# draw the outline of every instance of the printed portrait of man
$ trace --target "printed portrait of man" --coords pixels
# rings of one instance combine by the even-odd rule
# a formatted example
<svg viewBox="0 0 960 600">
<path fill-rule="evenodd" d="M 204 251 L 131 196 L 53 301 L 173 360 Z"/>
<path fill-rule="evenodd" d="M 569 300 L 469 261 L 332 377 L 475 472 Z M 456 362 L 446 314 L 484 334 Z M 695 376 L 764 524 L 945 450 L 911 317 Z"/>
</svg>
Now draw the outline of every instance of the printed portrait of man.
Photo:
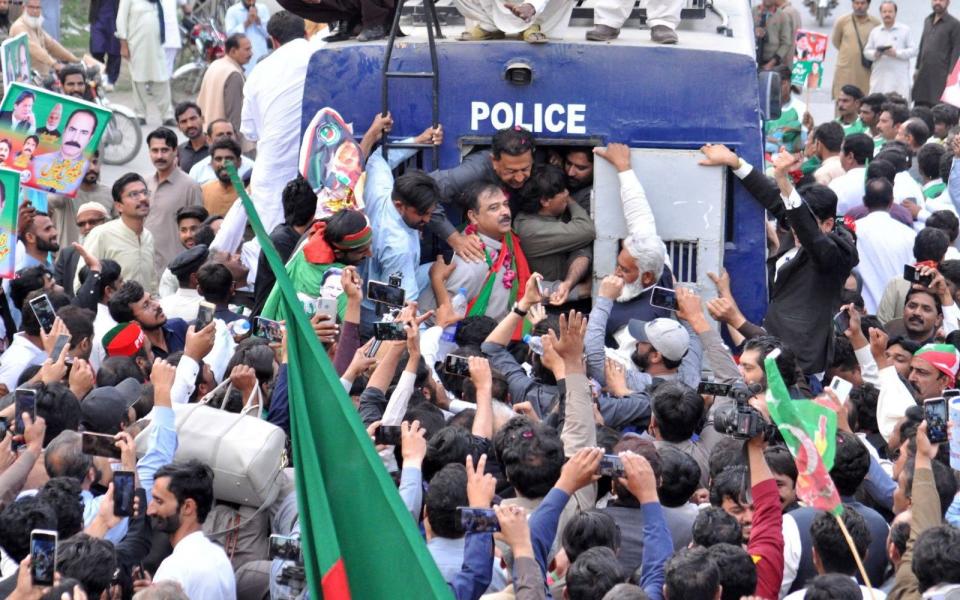
<svg viewBox="0 0 960 600">
<path fill-rule="evenodd" d="M 89 163 L 83 154 L 97 128 L 98 118 L 94 112 L 83 107 L 72 113 L 64 126 L 60 145 L 57 151 L 44 154 L 35 158 L 33 164 L 34 184 L 38 187 L 62 194 L 73 194 L 81 183 Z"/>
</svg>

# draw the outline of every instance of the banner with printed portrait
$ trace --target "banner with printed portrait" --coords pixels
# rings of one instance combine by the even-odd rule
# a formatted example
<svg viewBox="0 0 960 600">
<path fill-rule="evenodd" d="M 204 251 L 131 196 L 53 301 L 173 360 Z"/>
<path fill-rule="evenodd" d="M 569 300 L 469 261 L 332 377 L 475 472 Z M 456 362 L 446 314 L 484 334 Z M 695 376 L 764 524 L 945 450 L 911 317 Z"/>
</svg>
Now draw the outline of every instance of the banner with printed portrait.
<svg viewBox="0 0 960 600">
<path fill-rule="evenodd" d="M 7 168 L 0 168 L 0 278 L 13 278 L 15 270 L 15 250 L 17 243 L 16 235 L 20 188 L 20 173 Z"/>
<path fill-rule="evenodd" d="M 13 82 L 30 83 L 32 66 L 29 50 L 28 34 L 24 33 L 7 39 L 0 46 L 0 66 L 2 66 L 4 86 L 4 90 L 8 89 Z"/>
<path fill-rule="evenodd" d="M 0 106 L 0 165 L 19 171 L 22 186 L 73 198 L 87 171 L 92 154 L 96 150 L 111 115 L 111 111 L 82 100 L 21 83 L 13 83 L 7 91 Z"/>
</svg>

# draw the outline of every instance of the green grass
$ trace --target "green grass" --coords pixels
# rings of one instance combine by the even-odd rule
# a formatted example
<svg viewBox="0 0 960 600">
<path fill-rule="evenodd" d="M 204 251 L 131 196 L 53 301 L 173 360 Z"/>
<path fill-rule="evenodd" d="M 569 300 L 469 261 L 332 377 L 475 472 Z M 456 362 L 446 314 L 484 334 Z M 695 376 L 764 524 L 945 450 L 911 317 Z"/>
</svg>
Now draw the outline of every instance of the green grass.
<svg viewBox="0 0 960 600">
<path fill-rule="evenodd" d="M 87 51 L 89 46 L 89 33 L 88 10 L 89 3 L 83 0 L 63 0 L 61 7 L 61 43 L 75 53 L 81 54 Z"/>
</svg>

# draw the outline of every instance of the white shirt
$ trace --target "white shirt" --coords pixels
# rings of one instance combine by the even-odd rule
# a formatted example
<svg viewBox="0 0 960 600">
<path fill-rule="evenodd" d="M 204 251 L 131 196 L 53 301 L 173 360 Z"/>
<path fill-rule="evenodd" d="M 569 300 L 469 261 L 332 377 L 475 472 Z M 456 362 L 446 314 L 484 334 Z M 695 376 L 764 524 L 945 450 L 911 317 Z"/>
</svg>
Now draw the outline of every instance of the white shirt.
<svg viewBox="0 0 960 600">
<path fill-rule="evenodd" d="M 844 173 L 844 175 L 834 179 L 829 183 L 829 187 L 835 192 L 838 198 L 837 213 L 842 215 L 854 208 L 862 205 L 865 192 L 865 167 L 856 167 Z"/>
<path fill-rule="evenodd" d="M 297 176 L 300 141 L 300 132 L 303 92 L 308 62 L 317 47 L 300 38 L 287 43 L 259 61 L 245 82 L 241 121 L 241 134 L 248 140 L 257 142 L 257 158 L 252 170 L 249 191 L 266 231 L 270 232 L 283 221 L 281 196 L 284 185 Z M 247 219 L 241 202 L 235 202 L 226 215 L 211 247 L 235 253 L 243 240 Z M 251 269 L 251 276 L 255 278 L 255 269 Z"/>
<path fill-rule="evenodd" d="M 862 294 L 867 312 L 871 314 L 875 313 L 888 281 L 902 274 L 904 265 L 914 263 L 913 244 L 916 233 L 909 227 L 894 219 L 885 211 L 875 211 L 857 221 L 857 249 L 860 259 L 858 269 L 863 279 L 863 287 Z"/>
<path fill-rule="evenodd" d="M 871 588 L 861 585 L 860 587 L 863 600 L 884 600 L 887 598 L 887 594 L 875 588 L 872 589 L 872 597 L 871 594 Z M 801 600 L 805 597 L 806 589 L 798 590 L 786 596 L 785 600 Z"/>
<path fill-rule="evenodd" d="M 176 292 L 160 299 L 159 303 L 167 318 L 181 318 L 188 322 L 196 320 L 200 302 L 202 298 L 196 289 L 183 288 L 179 288 Z"/>
<path fill-rule="evenodd" d="M 204 184 L 215 179 L 217 177 L 211 165 L 211 158 L 207 156 L 196 163 L 192 166 L 189 172 L 190 178 L 200 185 Z M 241 164 L 237 172 L 243 180 L 252 169 L 256 162 L 245 156 L 241 156 Z"/>
<path fill-rule="evenodd" d="M 894 199 L 896 203 L 901 204 L 906 199 L 911 199 L 923 209 L 925 202 L 922 188 L 918 182 L 906 171 L 902 171 L 897 173 L 894 179 Z"/>
<path fill-rule="evenodd" d="M 178 582 L 191 600 L 223 599 L 236 599 L 236 582 L 233 568 L 223 549 L 206 538 L 202 531 L 197 531 L 183 538 L 174 548 L 172 553 L 159 566 L 153 580 L 155 582 L 167 580 Z"/>
<path fill-rule="evenodd" d="M 863 53 L 866 58 L 874 61 L 870 77 L 870 93 L 886 93 L 897 92 L 906 98 L 910 98 L 911 76 L 910 59 L 916 56 L 918 49 L 911 39 L 909 27 L 901 23 L 894 23 L 889 29 L 882 25 L 873 29 L 868 36 Z M 877 47 L 891 46 L 897 56 L 893 57 L 879 53 Z"/>
<path fill-rule="evenodd" d="M 0 383 L 5 384 L 11 393 L 17 386 L 17 381 L 24 370 L 33 365 L 42 365 L 48 356 L 44 349 L 36 347 L 22 332 L 14 335 L 10 347 L 0 355 Z"/>
</svg>

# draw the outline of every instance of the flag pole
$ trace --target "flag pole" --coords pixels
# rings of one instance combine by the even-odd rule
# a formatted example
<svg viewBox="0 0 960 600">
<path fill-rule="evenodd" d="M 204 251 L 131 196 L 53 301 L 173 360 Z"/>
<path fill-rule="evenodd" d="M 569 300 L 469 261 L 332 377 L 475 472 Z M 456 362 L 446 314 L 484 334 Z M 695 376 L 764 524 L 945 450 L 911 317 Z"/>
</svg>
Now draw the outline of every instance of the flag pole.
<svg viewBox="0 0 960 600">
<path fill-rule="evenodd" d="M 833 514 L 836 520 L 841 529 L 843 535 L 854 558 L 859 571 L 868 589 L 871 600 L 876 600 L 873 590 L 873 588 L 855 545 L 840 515 L 838 514 Z"/>
</svg>

